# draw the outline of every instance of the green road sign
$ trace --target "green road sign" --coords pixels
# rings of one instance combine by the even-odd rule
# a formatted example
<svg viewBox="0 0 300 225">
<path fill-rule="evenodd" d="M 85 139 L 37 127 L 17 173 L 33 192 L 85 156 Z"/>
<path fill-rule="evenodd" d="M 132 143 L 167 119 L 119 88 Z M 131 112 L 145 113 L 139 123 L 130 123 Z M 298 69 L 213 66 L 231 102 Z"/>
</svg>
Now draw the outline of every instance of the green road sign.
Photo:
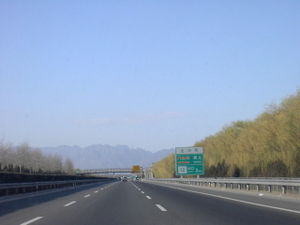
<svg viewBox="0 0 300 225">
<path fill-rule="evenodd" d="M 204 175 L 204 165 L 203 148 L 201 147 L 176 147 L 175 152 L 175 163 L 176 175 L 180 176 L 189 175 Z"/>
</svg>

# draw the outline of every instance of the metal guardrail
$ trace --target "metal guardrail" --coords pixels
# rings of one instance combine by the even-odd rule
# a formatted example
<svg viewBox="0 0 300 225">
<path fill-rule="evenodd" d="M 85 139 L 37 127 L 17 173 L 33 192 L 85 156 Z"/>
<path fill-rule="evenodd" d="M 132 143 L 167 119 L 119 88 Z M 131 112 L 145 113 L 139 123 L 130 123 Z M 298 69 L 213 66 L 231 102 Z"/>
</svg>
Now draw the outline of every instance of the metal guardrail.
<svg viewBox="0 0 300 225">
<path fill-rule="evenodd" d="M 226 189 L 252 191 L 258 191 L 275 192 L 283 194 L 295 194 L 300 195 L 300 178 L 199 178 L 195 179 L 191 178 L 171 178 L 167 179 L 163 178 L 155 178 L 151 179 L 146 179 L 158 182 L 171 183 L 184 184 L 198 186 L 217 188 L 222 188 Z"/>
<path fill-rule="evenodd" d="M 76 187 L 83 184 L 89 184 L 98 182 L 102 182 L 107 181 L 112 179 L 84 179 L 82 180 L 78 180 L 58 181 L 41 182 L 19 183 L 10 183 L 0 184 L 0 196 L 7 195 L 17 194 L 20 193 L 35 192 L 44 190 L 49 189 L 59 188 L 68 187 Z"/>
</svg>

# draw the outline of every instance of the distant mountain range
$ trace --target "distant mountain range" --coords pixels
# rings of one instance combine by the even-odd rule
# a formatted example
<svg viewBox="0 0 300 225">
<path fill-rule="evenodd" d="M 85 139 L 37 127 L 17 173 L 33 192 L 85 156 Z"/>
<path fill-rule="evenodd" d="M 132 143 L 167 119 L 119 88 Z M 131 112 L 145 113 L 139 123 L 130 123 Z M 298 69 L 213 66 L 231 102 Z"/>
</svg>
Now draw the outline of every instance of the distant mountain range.
<svg viewBox="0 0 300 225">
<path fill-rule="evenodd" d="M 144 167 L 148 167 L 154 162 L 158 161 L 174 151 L 174 149 L 169 149 L 161 150 L 157 152 L 152 152 L 139 148 L 131 148 L 125 145 L 119 145 L 115 146 L 98 144 L 96 145 L 91 145 L 86 147 L 72 146 L 62 145 L 64 146 L 50 147 L 45 147 L 40 149 L 45 153 L 50 154 L 55 154 L 59 155 L 65 159 L 68 158 L 72 160 L 75 168 L 84 169 L 109 168 L 128 168 L 134 165 L 140 165 Z"/>
</svg>

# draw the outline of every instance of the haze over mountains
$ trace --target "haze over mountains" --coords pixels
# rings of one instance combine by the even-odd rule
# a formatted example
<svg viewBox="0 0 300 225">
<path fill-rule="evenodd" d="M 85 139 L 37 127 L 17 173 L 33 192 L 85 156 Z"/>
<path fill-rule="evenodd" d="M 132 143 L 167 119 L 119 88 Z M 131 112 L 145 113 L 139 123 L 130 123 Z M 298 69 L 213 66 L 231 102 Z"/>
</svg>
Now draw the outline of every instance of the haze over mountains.
<svg viewBox="0 0 300 225">
<path fill-rule="evenodd" d="M 141 148 L 131 148 L 125 145 L 119 145 L 115 146 L 98 144 L 96 145 L 91 145 L 86 147 L 72 146 L 62 145 L 64 146 L 50 147 L 44 147 L 40 149 L 47 154 L 56 154 L 61 156 L 65 159 L 66 157 L 72 160 L 75 168 L 83 169 L 104 168 L 123 168 L 130 167 L 136 164 L 146 167 L 150 166 L 153 163 L 165 157 L 169 154 L 175 150 L 173 149 L 169 149 L 161 150 L 157 152 L 153 152 L 147 151 Z"/>
</svg>

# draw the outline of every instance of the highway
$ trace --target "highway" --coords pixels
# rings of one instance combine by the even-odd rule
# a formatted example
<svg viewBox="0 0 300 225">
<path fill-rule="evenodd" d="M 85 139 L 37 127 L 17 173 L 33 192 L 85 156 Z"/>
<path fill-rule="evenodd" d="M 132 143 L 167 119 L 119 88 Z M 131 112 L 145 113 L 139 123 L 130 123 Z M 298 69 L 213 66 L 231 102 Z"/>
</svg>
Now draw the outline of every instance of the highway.
<svg viewBox="0 0 300 225">
<path fill-rule="evenodd" d="M 84 225 L 195 225 L 242 225 L 246 224 L 265 225 L 300 225 L 300 201 L 297 199 L 284 199 L 280 197 L 260 196 L 256 194 L 245 194 L 198 188 L 165 185 L 161 185 L 145 182 L 125 182 L 120 181 L 103 184 L 92 185 L 75 190 L 71 189 L 62 191 L 46 192 L 44 194 L 17 196 L 19 197 L 0 198 L 0 225 L 7 225 Z"/>
</svg>

